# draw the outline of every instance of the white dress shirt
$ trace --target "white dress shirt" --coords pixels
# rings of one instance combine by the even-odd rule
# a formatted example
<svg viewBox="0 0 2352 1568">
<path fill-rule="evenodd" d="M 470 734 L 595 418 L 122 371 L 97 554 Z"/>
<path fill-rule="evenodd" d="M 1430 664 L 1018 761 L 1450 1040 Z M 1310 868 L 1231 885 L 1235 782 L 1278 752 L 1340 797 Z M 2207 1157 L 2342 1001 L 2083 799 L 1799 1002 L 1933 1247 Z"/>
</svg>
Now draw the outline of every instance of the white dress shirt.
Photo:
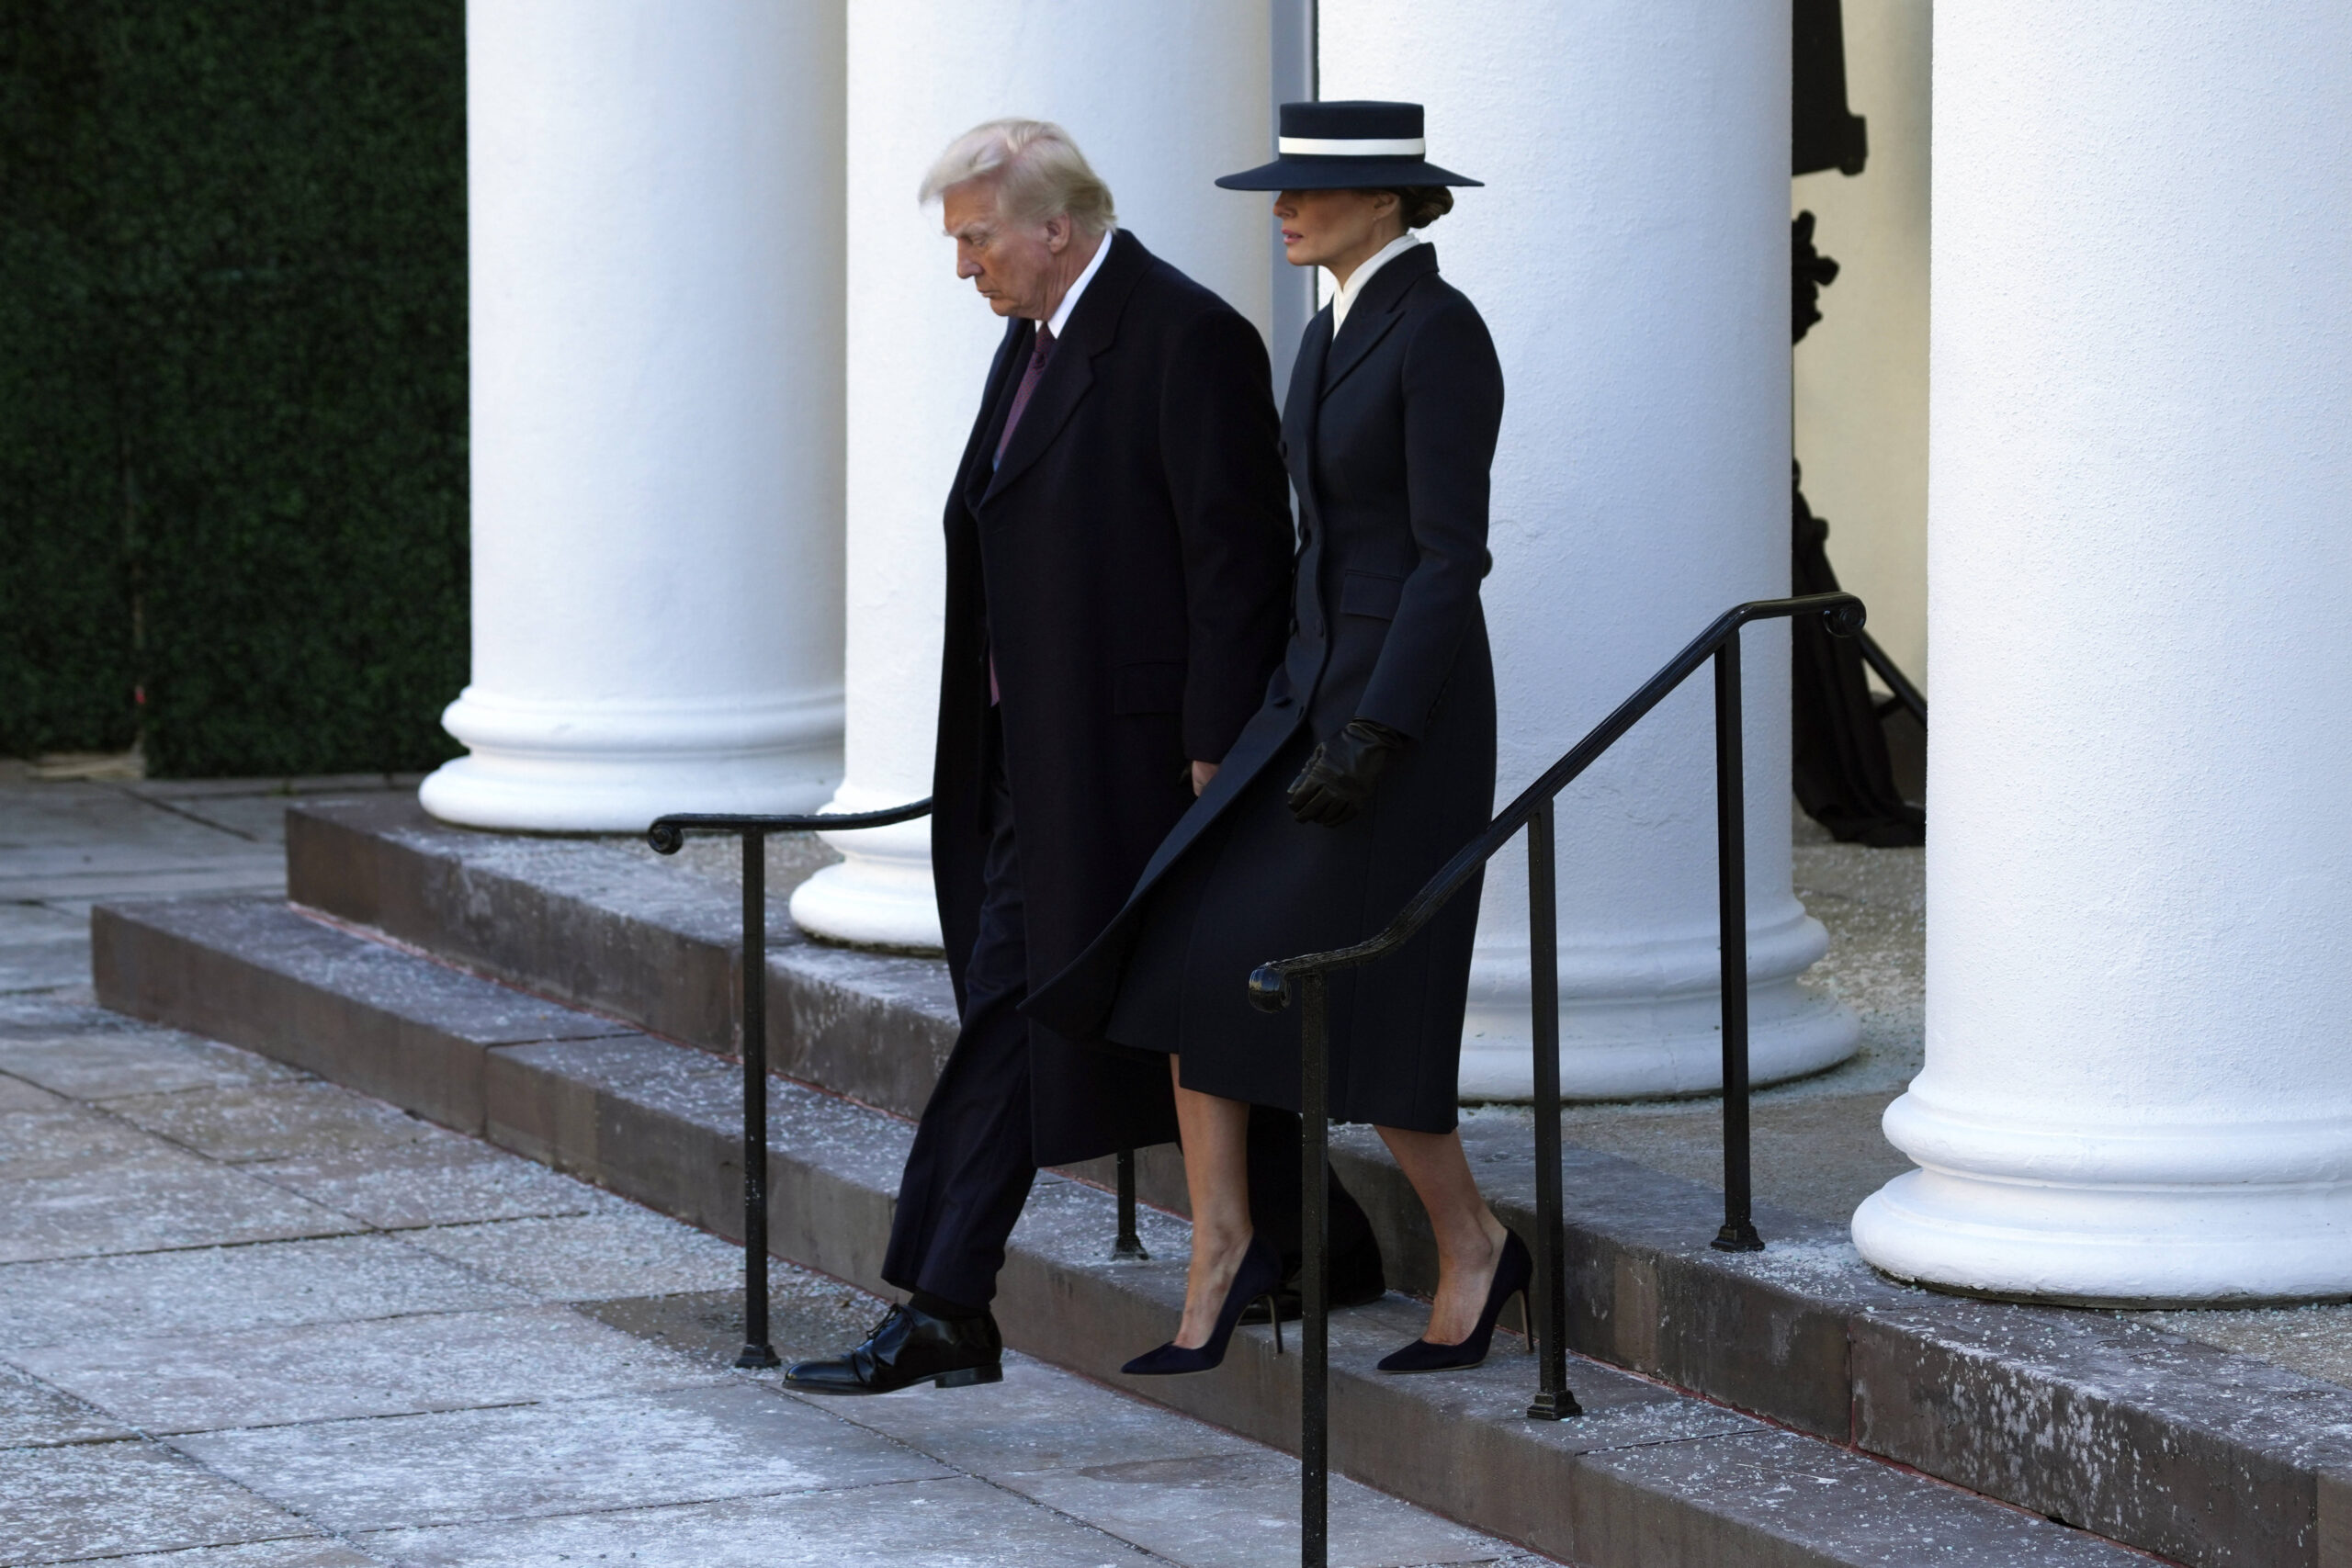
<svg viewBox="0 0 2352 1568">
<path fill-rule="evenodd" d="M 1058 340 L 1078 300 L 1106 258 L 1115 232 L 1114 229 L 1105 231 L 1100 238 L 1093 255 L 1069 288 L 1045 325 Z"/>
<path fill-rule="evenodd" d="M 1344 284 L 1339 287 L 1332 304 L 1334 336 L 1343 324 L 1353 303 L 1374 275 L 1389 262 L 1421 242 L 1417 232 L 1408 230 L 1358 266 Z"/>
</svg>

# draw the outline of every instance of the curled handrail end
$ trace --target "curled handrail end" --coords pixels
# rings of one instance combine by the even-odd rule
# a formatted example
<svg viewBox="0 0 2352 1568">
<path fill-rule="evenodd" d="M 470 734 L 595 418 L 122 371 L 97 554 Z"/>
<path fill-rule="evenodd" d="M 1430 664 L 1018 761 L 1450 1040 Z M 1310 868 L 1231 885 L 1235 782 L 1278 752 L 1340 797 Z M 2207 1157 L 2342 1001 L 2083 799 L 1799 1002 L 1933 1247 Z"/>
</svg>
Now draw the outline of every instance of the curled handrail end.
<svg viewBox="0 0 2352 1568">
<path fill-rule="evenodd" d="M 1289 1003 L 1289 991 L 1286 976 L 1278 965 L 1271 964 L 1260 966 L 1251 973 L 1249 982 L 1250 997 L 1252 1005 L 1260 1010 L 1271 1013 L 1283 1010 Z"/>
<path fill-rule="evenodd" d="M 650 827 L 646 835 L 649 844 L 658 853 L 665 855 L 675 854 L 684 845 L 684 830 L 665 818 L 658 820 Z"/>
<path fill-rule="evenodd" d="M 1866 607 L 1860 599 L 1849 597 L 1843 603 L 1831 605 L 1823 612 L 1826 629 L 1835 636 L 1850 639 L 1862 630 L 1866 623 Z"/>
</svg>

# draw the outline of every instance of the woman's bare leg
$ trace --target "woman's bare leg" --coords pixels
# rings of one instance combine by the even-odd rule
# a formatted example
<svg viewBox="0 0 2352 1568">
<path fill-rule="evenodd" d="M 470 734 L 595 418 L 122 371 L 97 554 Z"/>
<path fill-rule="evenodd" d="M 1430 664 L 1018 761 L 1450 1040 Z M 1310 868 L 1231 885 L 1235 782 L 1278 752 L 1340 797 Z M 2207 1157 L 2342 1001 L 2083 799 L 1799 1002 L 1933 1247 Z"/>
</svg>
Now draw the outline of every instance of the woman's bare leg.
<svg viewBox="0 0 2352 1568">
<path fill-rule="evenodd" d="M 1247 1151 L 1248 1104 L 1184 1089 L 1181 1081 L 1181 1060 L 1171 1056 L 1170 1065 L 1193 1224 L 1185 1306 L 1175 1345 L 1193 1349 L 1206 1344 L 1213 1332 L 1227 1292 L 1253 1238 L 1249 1209 Z"/>
<path fill-rule="evenodd" d="M 1434 1344 L 1453 1345 L 1468 1338 L 1478 1324 L 1508 1233 L 1479 1193 L 1464 1156 L 1458 1131 L 1438 1134 L 1380 1127 L 1376 1129 L 1408 1177 L 1430 1216 L 1439 1252 L 1440 1278 L 1424 1338 Z"/>
</svg>

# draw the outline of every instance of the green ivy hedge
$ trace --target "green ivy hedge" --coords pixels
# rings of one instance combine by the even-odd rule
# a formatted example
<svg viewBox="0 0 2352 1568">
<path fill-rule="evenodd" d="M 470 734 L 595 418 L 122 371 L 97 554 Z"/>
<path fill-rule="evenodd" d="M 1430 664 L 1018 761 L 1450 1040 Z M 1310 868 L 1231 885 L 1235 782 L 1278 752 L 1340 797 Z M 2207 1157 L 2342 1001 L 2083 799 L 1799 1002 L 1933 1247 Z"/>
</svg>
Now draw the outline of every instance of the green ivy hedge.
<svg viewBox="0 0 2352 1568">
<path fill-rule="evenodd" d="M 436 717 L 467 677 L 466 328 L 463 0 L 9 0 L 0 7 L 0 753 L 119 748 L 141 739 L 152 773 L 177 776 L 413 769 L 453 753 Z"/>
</svg>

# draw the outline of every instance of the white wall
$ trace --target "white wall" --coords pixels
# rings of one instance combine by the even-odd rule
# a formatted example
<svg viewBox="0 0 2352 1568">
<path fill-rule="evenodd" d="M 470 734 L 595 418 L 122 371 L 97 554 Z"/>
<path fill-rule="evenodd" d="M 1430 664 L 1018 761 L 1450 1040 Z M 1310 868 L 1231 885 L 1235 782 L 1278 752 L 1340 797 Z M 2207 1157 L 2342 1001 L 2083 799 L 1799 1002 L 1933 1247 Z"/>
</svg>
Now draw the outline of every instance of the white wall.
<svg viewBox="0 0 2352 1568">
<path fill-rule="evenodd" d="M 1849 107 L 1868 119 L 1869 156 L 1863 174 L 1849 177 L 1832 169 L 1793 180 L 1791 213 L 1808 209 L 1817 215 L 1816 245 L 1841 264 L 1841 276 L 1821 296 L 1823 317 L 1794 352 L 1794 438 L 1808 502 L 1831 525 L 1828 551 L 1842 585 L 1869 604 L 1871 633 L 1915 681 L 1927 684 L 1927 474 L 1931 22 L 1930 0 L 1842 0 Z"/>
</svg>

